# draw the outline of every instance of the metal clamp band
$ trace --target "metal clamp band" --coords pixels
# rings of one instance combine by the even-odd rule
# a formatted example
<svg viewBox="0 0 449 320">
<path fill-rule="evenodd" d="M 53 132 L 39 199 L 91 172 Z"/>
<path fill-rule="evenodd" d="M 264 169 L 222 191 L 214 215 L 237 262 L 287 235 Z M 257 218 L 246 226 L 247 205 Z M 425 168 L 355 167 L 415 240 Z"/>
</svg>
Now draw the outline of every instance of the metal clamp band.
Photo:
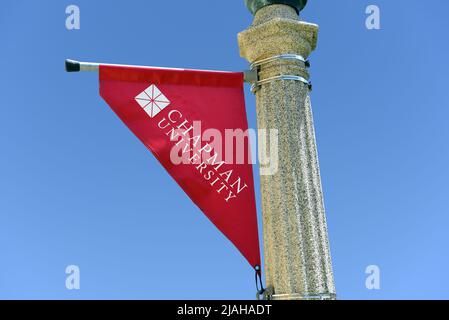
<svg viewBox="0 0 449 320">
<path fill-rule="evenodd" d="M 302 82 L 306 84 L 310 84 L 310 82 L 306 79 L 303 77 L 295 75 L 280 75 L 278 76 L 272 77 L 265 79 L 257 81 L 257 85 L 261 86 L 260 85 L 278 80 L 289 80 L 298 81 Z"/>
<path fill-rule="evenodd" d="M 269 300 L 336 300 L 336 294 L 329 293 L 311 294 L 298 294 L 294 293 L 292 294 L 273 294 L 269 296 Z"/>
<path fill-rule="evenodd" d="M 261 66 L 277 61 L 288 60 L 295 60 L 304 63 L 305 67 L 308 68 L 310 67 L 310 62 L 300 55 L 294 54 L 281 54 L 253 62 L 250 67 L 252 71 L 258 73 Z M 261 85 L 275 81 L 280 80 L 285 80 L 298 81 L 308 85 L 309 90 L 312 90 L 311 82 L 305 78 L 301 76 L 295 75 L 289 75 L 281 74 L 283 75 L 276 76 L 261 80 L 257 79 L 252 81 L 251 91 L 254 93 L 259 89 Z"/>
<path fill-rule="evenodd" d="M 306 293 L 298 294 L 300 293 L 284 294 L 275 294 L 273 286 L 268 286 L 262 294 L 258 292 L 256 296 L 257 300 L 336 300 L 337 297 L 335 293 Z"/>
<path fill-rule="evenodd" d="M 281 54 L 264 59 L 256 61 L 255 62 L 251 64 L 251 69 L 253 70 L 258 67 L 275 61 L 282 60 L 297 60 L 304 63 L 307 68 L 310 67 L 310 62 L 300 55 L 294 54 Z"/>
<path fill-rule="evenodd" d="M 256 92 L 261 85 L 279 80 L 289 80 L 302 82 L 308 86 L 309 90 L 312 90 L 312 83 L 303 77 L 295 75 L 278 75 L 280 76 L 276 76 L 254 82 L 251 86 L 251 88 L 252 92 Z"/>
</svg>

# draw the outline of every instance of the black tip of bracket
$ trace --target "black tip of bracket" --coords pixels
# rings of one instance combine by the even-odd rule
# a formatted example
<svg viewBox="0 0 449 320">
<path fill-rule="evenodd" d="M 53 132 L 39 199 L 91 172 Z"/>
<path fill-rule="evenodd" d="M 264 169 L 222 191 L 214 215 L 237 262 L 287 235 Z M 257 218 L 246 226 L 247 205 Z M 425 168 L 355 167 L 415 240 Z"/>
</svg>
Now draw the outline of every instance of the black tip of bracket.
<svg viewBox="0 0 449 320">
<path fill-rule="evenodd" d="M 79 72 L 80 70 L 80 63 L 76 61 L 68 59 L 66 59 L 65 62 L 65 68 L 66 72 Z"/>
</svg>

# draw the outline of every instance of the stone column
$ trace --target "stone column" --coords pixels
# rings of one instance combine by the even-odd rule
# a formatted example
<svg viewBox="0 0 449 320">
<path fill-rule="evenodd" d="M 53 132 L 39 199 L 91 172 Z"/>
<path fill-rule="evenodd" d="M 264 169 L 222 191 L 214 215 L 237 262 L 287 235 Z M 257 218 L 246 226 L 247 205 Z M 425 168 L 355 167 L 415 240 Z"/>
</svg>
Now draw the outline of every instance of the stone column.
<svg viewBox="0 0 449 320">
<path fill-rule="evenodd" d="M 300 76 L 305 79 L 309 78 L 307 64 L 297 59 L 282 59 L 263 64 L 259 68 L 259 80 L 263 83 L 256 90 L 258 128 L 263 129 L 277 129 L 279 133 L 278 141 L 279 159 L 278 171 L 274 175 L 261 175 L 261 183 L 266 285 L 273 292 L 272 299 L 332 299 L 336 297 L 328 239 L 312 113 L 308 84 L 297 80 L 273 79 L 280 75 Z M 253 23 L 249 28 L 237 35 L 242 56 L 251 63 L 279 55 L 290 54 L 299 55 L 305 58 L 316 48 L 318 25 L 299 21 L 298 12 L 305 6 L 306 0 L 246 0 L 247 6 L 255 15 Z M 272 79 L 267 82 L 262 81 L 267 79 Z"/>
</svg>

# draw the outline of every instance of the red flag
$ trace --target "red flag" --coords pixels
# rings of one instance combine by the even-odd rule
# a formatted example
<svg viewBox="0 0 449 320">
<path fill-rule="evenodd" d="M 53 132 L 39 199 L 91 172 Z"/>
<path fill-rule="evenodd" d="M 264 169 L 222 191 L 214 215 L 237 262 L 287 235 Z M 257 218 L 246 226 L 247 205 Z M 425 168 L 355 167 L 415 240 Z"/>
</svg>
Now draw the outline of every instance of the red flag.
<svg viewBox="0 0 449 320">
<path fill-rule="evenodd" d="M 249 144 L 243 148 L 243 155 L 230 156 L 224 152 L 236 153 L 237 145 L 227 146 L 226 131 L 240 129 L 244 132 L 248 129 L 243 90 L 243 73 L 224 72 L 100 65 L 100 94 L 118 116 L 154 155 L 191 199 L 211 221 L 239 250 L 253 267 L 260 266 L 260 257 L 252 166 L 249 162 Z M 243 164 L 235 158 L 246 159 Z M 218 141 L 217 134 L 221 135 L 223 141 Z"/>
</svg>

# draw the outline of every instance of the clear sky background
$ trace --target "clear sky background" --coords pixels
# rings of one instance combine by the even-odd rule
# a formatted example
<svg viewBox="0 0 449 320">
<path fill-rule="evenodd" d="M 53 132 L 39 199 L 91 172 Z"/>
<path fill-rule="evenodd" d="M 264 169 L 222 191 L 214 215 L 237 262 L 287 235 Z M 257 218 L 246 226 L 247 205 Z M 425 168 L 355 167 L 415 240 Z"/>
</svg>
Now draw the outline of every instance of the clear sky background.
<svg viewBox="0 0 449 320">
<path fill-rule="evenodd" d="M 144 299 L 252 299 L 256 296 L 253 270 L 238 252 L 201 213 L 147 150 L 120 121 L 99 96 L 97 74 L 65 74 L 63 67 L 64 58 L 115 63 L 240 71 L 248 66 L 240 57 L 235 34 L 251 25 L 252 17 L 241 1 L 158 1 L 152 0 L 104 1 L 2 1 L 0 18 L 0 298 L 79 299 L 105 298 Z M 419 1 L 310 0 L 302 18 L 320 25 L 319 46 L 312 56 L 313 105 L 337 294 L 342 299 L 449 298 L 449 169 L 449 119 L 448 60 L 449 2 L 445 0 Z M 65 27 L 65 7 L 74 3 L 81 8 L 81 30 L 68 31 Z M 373 263 L 381 269 L 381 289 L 372 291 L 365 289 L 365 268 Z M 77 264 L 81 270 L 81 290 L 65 289 L 66 265 Z M 365 9 L 371 3 L 381 8 L 381 30 L 367 30 Z M 246 87 L 249 124 L 255 128 L 255 99 Z"/>
</svg>

